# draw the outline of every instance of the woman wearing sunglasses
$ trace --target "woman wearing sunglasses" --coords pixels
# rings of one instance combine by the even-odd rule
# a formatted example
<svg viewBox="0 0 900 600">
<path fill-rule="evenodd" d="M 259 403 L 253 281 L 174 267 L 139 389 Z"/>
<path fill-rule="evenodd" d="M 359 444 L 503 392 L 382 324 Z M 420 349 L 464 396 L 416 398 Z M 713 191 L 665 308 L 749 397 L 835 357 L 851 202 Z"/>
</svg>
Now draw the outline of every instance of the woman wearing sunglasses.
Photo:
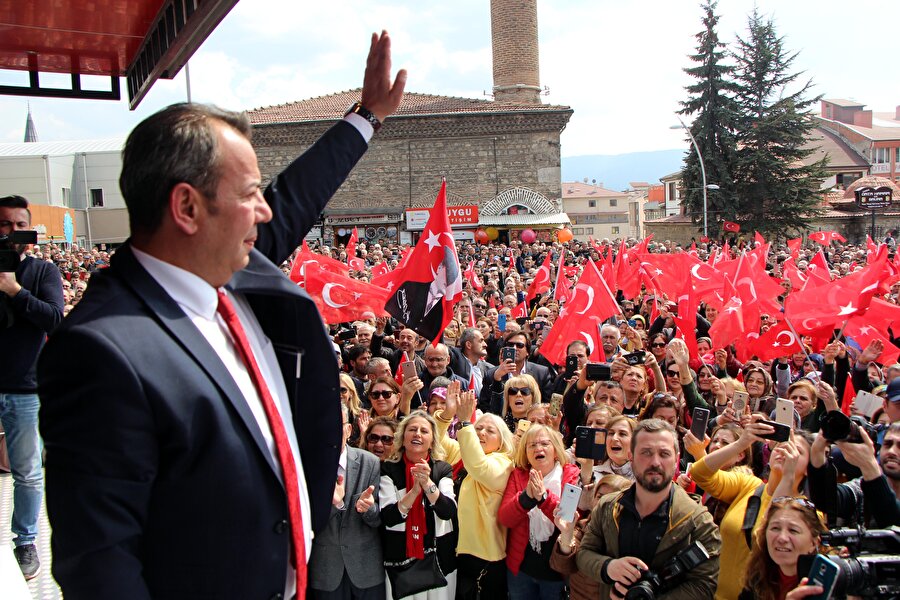
<svg viewBox="0 0 900 600">
<path fill-rule="evenodd" d="M 804 498 L 784 496 L 773 499 L 764 521 L 756 532 L 754 548 L 747 563 L 743 590 L 739 596 L 739 600 L 795 600 L 823 592 L 822 587 L 806 585 L 806 574 L 798 571 L 799 556 L 816 554 L 819 550 L 822 534 L 827 530 L 813 504 Z"/>
<path fill-rule="evenodd" d="M 535 404 L 541 404 L 541 393 L 536 381 L 531 375 L 511 376 L 506 382 L 503 391 L 503 401 L 501 415 L 504 421 L 511 432 L 515 432 L 518 420 L 527 418 L 528 409 Z"/>
<path fill-rule="evenodd" d="M 398 425 L 397 421 L 390 417 L 384 416 L 379 416 L 371 419 L 361 438 L 364 443 L 363 447 L 383 461 L 392 454 L 394 438 Z"/>
<path fill-rule="evenodd" d="M 383 416 L 387 416 L 400 421 L 405 415 L 400 406 L 400 396 L 401 392 L 400 387 L 393 378 L 383 376 L 378 378 L 370 384 L 367 392 L 367 396 L 372 406 L 370 413 L 370 417 Z"/>
<path fill-rule="evenodd" d="M 559 533 L 553 521 L 554 513 L 558 505 L 562 489 L 565 484 L 577 485 L 581 474 L 578 466 L 569 463 L 560 433 L 546 426 L 534 423 L 518 443 L 515 459 L 516 468 L 510 475 L 499 511 L 499 522 L 508 529 L 506 553 L 507 580 L 510 600 L 538 600 L 559 597 L 564 585 L 563 577 L 551 568 L 549 562 L 553 546 Z"/>
</svg>

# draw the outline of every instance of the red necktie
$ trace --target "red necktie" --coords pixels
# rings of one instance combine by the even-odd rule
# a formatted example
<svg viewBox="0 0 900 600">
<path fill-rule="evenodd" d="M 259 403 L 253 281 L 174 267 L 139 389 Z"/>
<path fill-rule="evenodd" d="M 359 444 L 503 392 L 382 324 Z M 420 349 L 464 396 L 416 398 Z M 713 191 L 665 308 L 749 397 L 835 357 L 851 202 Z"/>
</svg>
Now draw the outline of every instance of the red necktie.
<svg viewBox="0 0 900 600">
<path fill-rule="evenodd" d="M 253 381 L 263 405 L 276 446 L 279 462 L 281 466 L 287 496 L 288 510 L 292 536 L 293 553 L 291 559 L 297 573 L 297 598 L 305 598 L 307 579 L 307 568 L 305 556 L 304 530 L 300 505 L 300 495 L 297 471 L 284 424 L 261 373 L 257 362 L 253 355 L 248 339 L 232 303 L 224 292 L 218 291 L 219 302 L 217 310 L 227 325 L 234 339 L 235 346 Z"/>
</svg>

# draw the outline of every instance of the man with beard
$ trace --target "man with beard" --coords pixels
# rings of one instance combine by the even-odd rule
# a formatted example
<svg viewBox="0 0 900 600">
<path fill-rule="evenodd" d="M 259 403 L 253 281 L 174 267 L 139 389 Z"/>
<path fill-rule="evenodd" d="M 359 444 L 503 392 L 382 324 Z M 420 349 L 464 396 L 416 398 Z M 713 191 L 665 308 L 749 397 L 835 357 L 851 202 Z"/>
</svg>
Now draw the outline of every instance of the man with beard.
<svg viewBox="0 0 900 600">
<path fill-rule="evenodd" d="M 64 306 L 61 275 L 54 264 L 26 255 L 27 244 L 6 245 L 4 258 L 9 259 L 11 270 L 0 272 L 0 382 L 0 420 L 5 431 L 9 461 L 13 479 L 13 506 L 11 528 L 14 535 L 15 556 L 25 579 L 30 580 L 37 576 L 40 566 L 35 541 L 38 531 L 38 519 L 43 489 L 41 442 L 38 430 L 39 397 L 35 370 L 38 356 L 47 336 L 62 320 Z M 12 232 L 31 230 L 31 213 L 26 199 L 20 196 L 0 197 L 0 236 L 9 236 Z"/>
<path fill-rule="evenodd" d="M 689 598 L 713 598 L 719 567 L 720 534 L 708 510 L 696 502 L 679 486 L 672 484 L 680 454 L 677 435 L 672 425 L 658 419 L 646 419 L 637 425 L 631 440 L 632 466 L 636 482 L 626 491 L 604 496 L 595 508 L 577 555 L 578 568 L 580 572 L 600 582 L 600 598 L 623 598 L 629 587 L 641 578 L 643 571 L 650 570 L 657 573 L 678 554 L 696 541 L 701 542 L 710 558 L 686 573 L 667 592 L 674 597 Z"/>
</svg>

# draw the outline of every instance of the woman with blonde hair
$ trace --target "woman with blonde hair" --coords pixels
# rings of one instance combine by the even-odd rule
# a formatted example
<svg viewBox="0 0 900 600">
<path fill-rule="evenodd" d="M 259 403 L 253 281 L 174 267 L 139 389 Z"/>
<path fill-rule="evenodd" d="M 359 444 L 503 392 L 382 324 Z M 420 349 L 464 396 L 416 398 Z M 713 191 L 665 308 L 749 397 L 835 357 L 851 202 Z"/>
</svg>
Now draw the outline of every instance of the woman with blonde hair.
<svg viewBox="0 0 900 600">
<path fill-rule="evenodd" d="M 507 580 L 510 600 L 538 600 L 542 598 L 558 597 L 562 591 L 564 583 L 561 575 L 550 568 L 550 556 L 558 531 L 552 520 L 565 484 L 577 485 L 580 474 L 579 467 L 569 463 L 561 435 L 546 425 L 533 424 L 520 441 L 515 454 L 516 469 L 510 474 L 498 515 L 499 522 L 508 528 L 506 552 Z"/>
<path fill-rule="evenodd" d="M 416 410 L 403 419 L 396 431 L 392 455 L 382 463 L 379 494 L 382 528 L 382 541 L 389 593 L 402 579 L 415 561 L 436 560 L 446 580 L 446 585 L 408 595 L 417 600 L 450 600 L 455 597 L 456 579 L 456 532 L 453 525 L 457 512 L 451 466 L 442 460 L 443 451 L 437 440 L 435 419 L 425 411 Z"/>
<path fill-rule="evenodd" d="M 339 388 L 340 398 L 343 404 L 347 405 L 350 415 L 350 422 L 352 425 L 351 433 L 348 439 L 347 443 L 352 446 L 357 447 L 360 437 L 360 429 L 358 421 L 358 417 L 363 410 L 357 392 L 356 387 L 351 377 L 347 373 L 341 372 L 339 375 Z"/>
<path fill-rule="evenodd" d="M 526 418 L 528 410 L 532 405 L 541 403 L 541 392 L 536 380 L 530 375 L 524 374 L 510 377 L 506 382 L 503 389 L 503 399 L 501 415 L 511 433 L 515 431 L 518 420 Z"/>
<path fill-rule="evenodd" d="M 498 522 L 498 512 L 509 476 L 513 468 L 512 457 L 515 448 L 512 435 L 500 417 L 490 413 L 484 414 L 473 423 L 468 421 L 475 412 L 476 398 L 473 392 L 460 393 L 460 382 L 452 382 L 448 388 L 444 408 L 435 414 L 438 427 L 445 437 L 446 428 L 456 414 L 462 418 L 455 442 L 461 457 L 462 469 L 457 476 L 459 539 L 457 547 L 458 578 L 457 583 L 457 599 L 474 600 L 479 597 L 486 598 L 505 598 L 507 593 L 505 560 L 506 554 L 506 529 Z"/>
</svg>

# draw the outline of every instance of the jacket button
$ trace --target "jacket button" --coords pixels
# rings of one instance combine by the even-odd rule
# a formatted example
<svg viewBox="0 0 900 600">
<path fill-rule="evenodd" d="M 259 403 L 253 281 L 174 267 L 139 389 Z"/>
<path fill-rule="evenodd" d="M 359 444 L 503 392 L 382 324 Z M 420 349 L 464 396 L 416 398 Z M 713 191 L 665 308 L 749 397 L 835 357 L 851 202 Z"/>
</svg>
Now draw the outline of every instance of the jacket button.
<svg viewBox="0 0 900 600">
<path fill-rule="evenodd" d="M 289 524 L 287 520 L 281 520 L 275 524 L 274 531 L 278 534 L 283 534 L 287 532 Z"/>
</svg>

